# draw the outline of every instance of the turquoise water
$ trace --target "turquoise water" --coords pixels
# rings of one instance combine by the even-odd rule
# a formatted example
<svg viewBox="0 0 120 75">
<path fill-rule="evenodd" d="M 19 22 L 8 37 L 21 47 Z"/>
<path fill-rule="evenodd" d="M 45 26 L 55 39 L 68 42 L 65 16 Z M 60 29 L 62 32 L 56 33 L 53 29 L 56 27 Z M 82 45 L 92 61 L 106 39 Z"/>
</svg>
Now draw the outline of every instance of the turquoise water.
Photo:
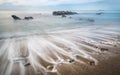
<svg viewBox="0 0 120 75">
<path fill-rule="evenodd" d="M 37 33 L 42 34 L 53 31 L 62 30 L 77 28 L 81 27 L 92 26 L 103 26 L 108 27 L 106 26 L 111 26 L 119 28 L 120 24 L 120 13 L 110 12 L 112 13 L 108 12 L 110 13 L 106 12 L 102 12 L 104 13 L 100 15 L 96 15 L 97 12 L 87 13 L 82 13 L 75 15 L 68 16 L 65 18 L 60 17 L 62 16 L 52 16 L 52 12 L 46 13 L 42 13 L 39 11 L 26 11 L 28 12 L 24 11 L 1 11 L 0 14 L 1 15 L 0 20 L 0 37 L 3 38 L 11 37 L 16 36 L 20 36 L 32 34 L 36 34 Z M 31 16 L 35 18 L 32 20 L 20 20 L 16 21 L 12 19 L 11 15 L 12 15 L 14 14 L 22 18 L 24 18 L 26 16 Z M 91 19 L 95 21 L 93 22 L 91 22 L 87 19 Z"/>
</svg>

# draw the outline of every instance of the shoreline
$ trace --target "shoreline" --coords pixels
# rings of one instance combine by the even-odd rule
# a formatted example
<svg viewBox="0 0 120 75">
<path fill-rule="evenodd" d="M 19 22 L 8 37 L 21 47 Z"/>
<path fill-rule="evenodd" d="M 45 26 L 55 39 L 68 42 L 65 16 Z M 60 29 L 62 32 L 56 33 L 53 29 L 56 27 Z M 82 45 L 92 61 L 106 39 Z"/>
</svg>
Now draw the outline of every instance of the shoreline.
<svg viewBox="0 0 120 75">
<path fill-rule="evenodd" d="M 7 39 L 2 41 L 1 39 L 0 44 L 0 49 L 1 53 L 0 54 L 0 69 L 1 75 L 11 75 L 9 74 L 16 75 L 81 75 L 79 74 L 84 75 L 113 75 L 113 73 L 115 70 L 116 72 L 115 68 L 114 71 L 110 71 L 112 66 L 117 69 L 118 72 L 116 73 L 114 75 L 120 74 L 118 65 L 120 65 L 118 62 L 120 61 L 120 43 L 116 43 L 119 42 L 119 34 L 118 35 L 109 33 L 110 32 L 103 32 L 104 35 L 95 33 L 96 30 L 97 31 L 96 27 L 94 31 L 94 29 L 89 28 L 86 30 L 85 31 L 84 28 L 82 30 L 76 29 L 60 32 L 54 33 L 54 32 L 48 35 L 44 35 L 42 36 L 38 35 L 20 38 Z M 115 43 L 101 43 L 101 41 L 106 42 L 117 42 Z M 118 37 L 114 37 L 110 35 L 114 35 L 118 36 Z M 98 33 L 103 31 L 99 31 L 98 29 Z M 113 64 L 117 64 L 117 66 L 115 65 Z M 99 37 L 99 40 L 95 40 L 98 39 Z M 108 73 L 110 72 L 111 74 Z"/>
</svg>

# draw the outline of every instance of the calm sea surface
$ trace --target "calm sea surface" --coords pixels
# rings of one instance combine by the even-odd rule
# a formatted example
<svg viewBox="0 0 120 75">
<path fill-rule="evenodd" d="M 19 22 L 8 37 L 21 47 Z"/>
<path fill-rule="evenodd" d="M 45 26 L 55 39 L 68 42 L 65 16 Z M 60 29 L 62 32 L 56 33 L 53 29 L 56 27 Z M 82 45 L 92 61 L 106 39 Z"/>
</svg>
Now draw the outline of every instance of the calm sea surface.
<svg viewBox="0 0 120 75">
<path fill-rule="evenodd" d="M 117 13 L 113 12 L 102 12 L 104 13 L 100 15 L 96 15 L 97 11 L 93 13 L 94 12 L 88 13 L 80 13 L 76 15 L 71 15 L 70 17 L 70 15 L 65 18 L 63 18 L 60 16 L 54 16 L 53 17 L 52 12 L 46 13 L 39 11 L 0 11 L 0 38 L 6 38 L 15 36 L 19 36 L 33 34 L 40 33 L 38 34 L 43 34 L 47 32 L 55 31 L 60 30 L 73 29 L 82 27 L 91 26 L 113 27 L 120 28 L 120 15 L 119 10 Z M 12 14 L 13 16 L 13 14 L 18 16 L 23 19 L 26 16 L 31 16 L 35 19 L 31 20 L 13 20 L 11 16 Z M 80 10 L 79 12 L 81 12 Z M 93 21 L 90 21 L 91 20 Z"/>
</svg>

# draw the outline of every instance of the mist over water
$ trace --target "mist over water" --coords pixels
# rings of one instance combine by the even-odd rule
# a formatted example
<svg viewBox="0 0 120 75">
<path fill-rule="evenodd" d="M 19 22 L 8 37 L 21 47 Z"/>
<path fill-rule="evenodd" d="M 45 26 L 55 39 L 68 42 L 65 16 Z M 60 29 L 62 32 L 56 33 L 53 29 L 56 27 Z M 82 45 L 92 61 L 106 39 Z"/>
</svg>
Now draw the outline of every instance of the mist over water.
<svg viewBox="0 0 120 75">
<path fill-rule="evenodd" d="M 33 12 L 27 13 L 29 12 L 12 12 L 11 11 L 4 13 L 5 12 L 0 12 L 1 15 L 2 13 L 2 17 L 0 17 L 0 75 L 7 75 L 16 74 L 15 71 L 19 74 L 16 75 L 25 75 L 30 73 L 27 69 L 26 71 L 26 65 L 31 66 L 36 75 L 38 73 L 45 75 L 49 75 L 48 72 L 54 72 L 58 74 L 56 75 L 61 75 L 60 70 L 59 72 L 60 68 L 61 65 L 72 64 L 76 62 L 83 64 L 92 64 L 96 65 L 100 63 L 98 62 L 101 61 L 109 58 L 109 57 L 117 55 L 118 52 L 119 54 L 119 51 L 115 50 L 114 51 L 110 50 L 109 51 L 101 52 L 101 47 L 109 48 L 110 47 L 116 47 L 120 45 L 120 28 L 119 30 L 120 24 L 120 20 L 119 13 L 115 14 L 116 13 L 104 13 L 100 15 L 96 15 L 95 13 L 82 13 L 75 15 L 65 17 L 67 18 L 63 18 L 60 16 L 52 16 L 52 14 Z M 11 18 L 12 13 L 22 18 L 25 16 L 32 16 L 35 18 L 32 20 L 18 20 L 16 21 Z M 92 22 L 89 19 L 95 20 Z"/>
<path fill-rule="evenodd" d="M 0 37 L 9 37 L 22 35 L 26 35 L 38 33 L 40 34 L 52 31 L 60 30 L 64 30 L 69 29 L 82 27 L 89 26 L 119 26 L 120 22 L 120 17 L 119 13 L 115 13 L 115 11 L 113 14 L 112 10 L 110 14 L 110 12 L 106 12 L 100 15 L 96 15 L 97 12 L 100 12 L 98 11 L 96 11 L 88 13 L 82 13 L 84 12 L 80 11 L 79 10 L 80 14 L 68 16 L 65 18 L 60 17 L 62 16 L 54 16 L 53 17 L 52 12 L 41 13 L 41 11 L 1 11 L 0 14 L 1 14 L 0 21 Z M 24 20 L 16 21 L 12 19 L 11 15 L 13 15 L 13 14 L 18 16 L 23 19 L 26 16 L 31 16 L 35 19 L 31 20 Z M 89 19 L 93 19 L 94 21 L 95 22 L 91 22 L 87 20 Z M 86 12 L 88 12 L 87 10 Z"/>
</svg>

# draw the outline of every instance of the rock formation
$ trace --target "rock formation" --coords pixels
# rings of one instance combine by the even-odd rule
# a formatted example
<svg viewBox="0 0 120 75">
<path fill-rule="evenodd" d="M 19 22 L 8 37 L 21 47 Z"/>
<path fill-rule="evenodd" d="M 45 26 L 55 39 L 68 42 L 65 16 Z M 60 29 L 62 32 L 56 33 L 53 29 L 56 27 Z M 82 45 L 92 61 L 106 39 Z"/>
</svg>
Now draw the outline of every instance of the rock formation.
<svg viewBox="0 0 120 75">
<path fill-rule="evenodd" d="M 24 17 L 25 20 L 33 19 L 34 18 L 30 16 L 28 17 Z"/>
<path fill-rule="evenodd" d="M 57 16 L 58 15 L 72 15 L 77 14 L 77 12 L 65 11 L 53 11 L 53 15 Z"/>
<path fill-rule="evenodd" d="M 12 18 L 15 20 L 21 20 L 21 18 L 17 17 L 19 16 L 13 15 L 12 14 Z"/>
<path fill-rule="evenodd" d="M 11 15 L 11 17 L 15 20 L 29 20 L 34 18 L 30 16 L 27 17 L 24 17 L 24 19 L 22 19 L 19 17 L 15 15 Z"/>
</svg>

